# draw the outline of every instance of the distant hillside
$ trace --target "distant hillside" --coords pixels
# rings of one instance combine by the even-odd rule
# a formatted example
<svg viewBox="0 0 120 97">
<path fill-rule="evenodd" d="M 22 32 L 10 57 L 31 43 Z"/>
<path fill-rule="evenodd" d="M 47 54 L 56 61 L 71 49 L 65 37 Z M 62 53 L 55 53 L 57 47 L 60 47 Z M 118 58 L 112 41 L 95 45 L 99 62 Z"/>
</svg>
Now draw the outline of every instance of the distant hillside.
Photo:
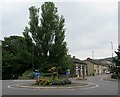
<svg viewBox="0 0 120 97">
<path fill-rule="evenodd" d="M 106 60 L 112 62 L 112 57 L 107 57 L 109 58 L 99 59 L 101 61 Z"/>
</svg>

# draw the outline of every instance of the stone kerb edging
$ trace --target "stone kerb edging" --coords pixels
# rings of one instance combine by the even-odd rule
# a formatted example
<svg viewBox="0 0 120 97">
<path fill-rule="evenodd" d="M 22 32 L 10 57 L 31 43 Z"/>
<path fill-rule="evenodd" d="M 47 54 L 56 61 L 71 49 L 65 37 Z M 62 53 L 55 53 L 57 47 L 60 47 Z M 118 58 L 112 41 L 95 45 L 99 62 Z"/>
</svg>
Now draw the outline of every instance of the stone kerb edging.
<svg viewBox="0 0 120 97">
<path fill-rule="evenodd" d="M 37 89 L 68 89 L 81 88 L 87 87 L 96 86 L 96 84 L 88 83 L 75 83 L 79 85 L 77 86 L 73 86 L 75 85 L 71 86 L 35 86 L 22 84 L 17 84 L 16 86 L 19 88 L 24 88 Z"/>
</svg>

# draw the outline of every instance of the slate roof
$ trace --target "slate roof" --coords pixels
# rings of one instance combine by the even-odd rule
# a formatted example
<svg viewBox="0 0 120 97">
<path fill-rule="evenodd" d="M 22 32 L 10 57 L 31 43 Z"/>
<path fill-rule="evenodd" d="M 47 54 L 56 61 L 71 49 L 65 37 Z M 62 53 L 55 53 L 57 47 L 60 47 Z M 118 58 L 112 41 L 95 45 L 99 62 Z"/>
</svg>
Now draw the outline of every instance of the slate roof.
<svg viewBox="0 0 120 97">
<path fill-rule="evenodd" d="M 111 63 L 107 61 L 103 60 L 105 61 L 95 60 L 89 58 L 86 60 L 96 65 L 108 66 L 112 64 Z"/>
<path fill-rule="evenodd" d="M 87 65 L 85 62 L 80 60 L 81 59 L 75 58 L 71 58 L 73 63 L 82 64 Z"/>
</svg>

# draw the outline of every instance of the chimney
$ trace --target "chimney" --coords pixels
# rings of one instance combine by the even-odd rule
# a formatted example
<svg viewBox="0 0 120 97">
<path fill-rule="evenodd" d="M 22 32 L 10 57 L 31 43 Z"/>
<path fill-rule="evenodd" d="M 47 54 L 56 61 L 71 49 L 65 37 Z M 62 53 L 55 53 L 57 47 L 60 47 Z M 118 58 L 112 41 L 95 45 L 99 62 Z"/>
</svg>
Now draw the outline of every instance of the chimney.
<svg viewBox="0 0 120 97">
<path fill-rule="evenodd" d="M 75 56 L 73 56 L 73 59 L 75 59 Z"/>
<path fill-rule="evenodd" d="M 91 61 L 92 59 L 88 57 L 87 60 L 87 61 Z"/>
</svg>

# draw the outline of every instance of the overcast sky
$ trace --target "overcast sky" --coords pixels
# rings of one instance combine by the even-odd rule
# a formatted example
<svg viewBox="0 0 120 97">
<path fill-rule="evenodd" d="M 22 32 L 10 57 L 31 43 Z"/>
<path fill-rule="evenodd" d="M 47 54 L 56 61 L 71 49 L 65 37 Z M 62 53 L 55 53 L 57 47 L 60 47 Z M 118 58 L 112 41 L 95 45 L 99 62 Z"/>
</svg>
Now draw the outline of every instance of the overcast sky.
<svg viewBox="0 0 120 97">
<path fill-rule="evenodd" d="M 58 11 L 59 15 L 63 15 L 65 19 L 66 37 L 65 41 L 66 39 L 68 46 L 69 52 L 72 56 L 76 56 L 78 58 L 82 60 L 88 58 L 86 57 L 91 57 L 92 59 L 92 52 L 94 49 L 94 58 L 97 59 L 101 58 L 110 57 L 112 56 L 111 41 L 113 44 L 113 51 L 117 49 L 118 43 L 118 3 L 116 2 L 57 2 L 55 4 L 58 9 Z M 0 36 L 1 36 L 0 39 L 2 39 L 6 36 L 7 37 L 13 35 L 18 35 L 22 36 L 22 32 L 24 31 L 24 27 L 28 24 L 29 12 L 28 8 L 33 5 L 37 7 L 40 7 L 43 2 L 4 2 L 6 3 L 2 3 L 2 11 L 0 11 L 0 17 L 2 21 L 1 23 L 0 21 L 0 26 L 2 29 L 0 32 L 2 32 Z M 115 57 L 115 52 L 114 55 Z"/>
</svg>

